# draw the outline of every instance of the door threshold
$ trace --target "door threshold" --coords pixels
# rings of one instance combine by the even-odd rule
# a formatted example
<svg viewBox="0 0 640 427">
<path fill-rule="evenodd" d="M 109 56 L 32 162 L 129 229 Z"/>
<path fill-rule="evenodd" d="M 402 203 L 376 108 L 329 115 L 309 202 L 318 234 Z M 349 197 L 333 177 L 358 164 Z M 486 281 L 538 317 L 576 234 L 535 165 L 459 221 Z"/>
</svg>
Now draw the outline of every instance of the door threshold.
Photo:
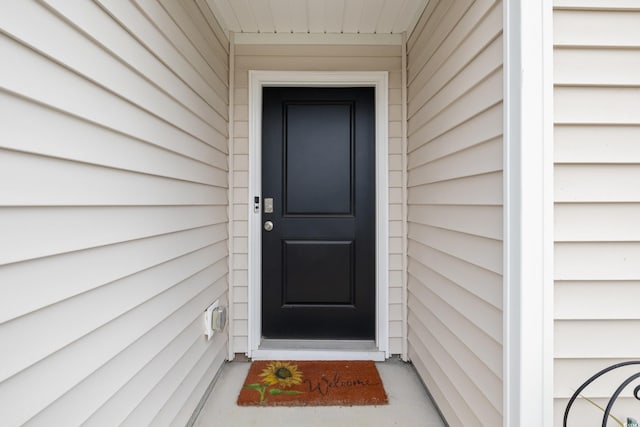
<svg viewBox="0 0 640 427">
<path fill-rule="evenodd" d="M 345 340 L 281 340 L 263 339 L 258 349 L 252 351 L 251 356 L 253 360 L 361 360 L 384 361 L 386 357 L 384 351 L 380 351 L 377 347 L 375 341 Z"/>
</svg>

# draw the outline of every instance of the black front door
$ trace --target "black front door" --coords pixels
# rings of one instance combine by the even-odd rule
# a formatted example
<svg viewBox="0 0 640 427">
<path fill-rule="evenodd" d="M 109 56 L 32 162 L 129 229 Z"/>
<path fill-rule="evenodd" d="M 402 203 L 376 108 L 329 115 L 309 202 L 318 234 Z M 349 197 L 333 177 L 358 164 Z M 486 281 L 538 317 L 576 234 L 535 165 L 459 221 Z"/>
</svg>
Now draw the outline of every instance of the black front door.
<svg viewBox="0 0 640 427">
<path fill-rule="evenodd" d="M 375 335 L 375 134 L 374 89 L 369 87 L 351 88 L 281 88 L 269 87 L 263 89 L 262 169 L 263 225 L 273 224 L 272 231 L 262 230 L 262 337 L 270 339 L 348 339 L 373 340 Z M 273 212 L 268 214 L 270 198 L 273 202 Z"/>
</svg>

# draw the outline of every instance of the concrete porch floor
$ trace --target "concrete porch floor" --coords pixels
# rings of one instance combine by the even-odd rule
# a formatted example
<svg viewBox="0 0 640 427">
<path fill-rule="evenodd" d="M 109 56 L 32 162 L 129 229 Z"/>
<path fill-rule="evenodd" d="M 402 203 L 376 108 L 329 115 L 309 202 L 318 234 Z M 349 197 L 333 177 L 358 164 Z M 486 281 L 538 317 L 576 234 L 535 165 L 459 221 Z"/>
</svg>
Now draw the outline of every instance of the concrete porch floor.
<svg viewBox="0 0 640 427">
<path fill-rule="evenodd" d="M 236 400 L 251 363 L 245 362 L 233 362 L 225 365 L 206 402 L 193 425 L 199 427 L 228 426 L 236 427 L 259 426 L 264 427 L 287 426 L 306 427 L 317 426 L 348 427 L 367 426 L 438 427 L 445 426 L 412 366 L 397 359 L 391 359 L 377 365 L 380 374 L 389 399 L 389 404 L 382 406 L 324 407 L 240 407 L 236 405 Z"/>
</svg>

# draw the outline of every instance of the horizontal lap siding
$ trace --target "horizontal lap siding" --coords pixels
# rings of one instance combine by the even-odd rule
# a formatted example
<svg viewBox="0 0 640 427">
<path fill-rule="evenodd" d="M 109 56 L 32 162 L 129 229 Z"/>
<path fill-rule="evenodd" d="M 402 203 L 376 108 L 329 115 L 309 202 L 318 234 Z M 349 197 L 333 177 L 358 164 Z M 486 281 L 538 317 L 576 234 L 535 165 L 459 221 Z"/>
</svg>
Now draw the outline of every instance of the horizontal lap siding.
<svg viewBox="0 0 640 427">
<path fill-rule="evenodd" d="M 554 14 L 555 179 L 555 425 L 560 425 L 567 400 L 579 385 L 597 371 L 611 364 L 640 357 L 640 349 L 637 338 L 640 325 L 637 302 L 640 295 L 640 194 L 638 190 L 640 157 L 640 8 L 637 2 L 622 0 L 556 0 Z M 584 394 L 605 405 L 617 386 L 633 372 L 637 369 L 611 373 L 585 390 Z M 601 412 L 588 403 L 580 402 L 571 412 L 570 423 L 577 425 L 601 418 Z M 627 389 L 614 407 L 614 414 L 620 418 L 637 415 L 637 404 Z"/>
<path fill-rule="evenodd" d="M 502 425 L 502 161 L 502 3 L 492 1 L 441 0 L 429 3 L 408 43 L 408 132 L 408 195 L 409 355 L 450 426 Z"/>
<path fill-rule="evenodd" d="M 389 284 L 390 288 L 389 307 L 390 352 L 395 355 L 402 352 L 402 210 L 402 159 L 401 72 L 401 46 L 299 45 L 237 45 L 235 61 L 235 105 L 233 173 L 234 177 L 233 205 L 234 271 L 234 332 L 233 348 L 235 352 L 247 353 L 248 287 L 248 203 L 249 198 L 248 189 L 248 70 L 343 71 L 389 71 L 389 77 L 389 241 L 390 254 L 389 263 Z"/>
<path fill-rule="evenodd" d="M 213 300 L 227 298 L 227 200 L 228 46 L 202 0 L 156 0 L 73 2 L 62 0 L 8 2 L 0 6 L 0 111 L 0 325 L 0 418 L 2 425 L 147 425 L 184 425 L 227 355 L 224 333 L 207 342 L 203 337 L 202 312 Z"/>
</svg>

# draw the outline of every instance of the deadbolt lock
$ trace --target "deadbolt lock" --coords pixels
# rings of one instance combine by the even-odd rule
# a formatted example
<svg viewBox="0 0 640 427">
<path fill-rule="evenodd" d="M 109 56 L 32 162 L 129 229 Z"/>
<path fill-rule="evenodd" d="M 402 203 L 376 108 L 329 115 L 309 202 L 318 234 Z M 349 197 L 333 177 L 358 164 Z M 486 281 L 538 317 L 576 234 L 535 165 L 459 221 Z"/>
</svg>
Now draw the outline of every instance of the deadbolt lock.
<svg viewBox="0 0 640 427">
<path fill-rule="evenodd" d="M 273 208 L 273 198 L 265 198 L 264 201 L 264 213 L 273 213 L 274 209 Z"/>
</svg>

